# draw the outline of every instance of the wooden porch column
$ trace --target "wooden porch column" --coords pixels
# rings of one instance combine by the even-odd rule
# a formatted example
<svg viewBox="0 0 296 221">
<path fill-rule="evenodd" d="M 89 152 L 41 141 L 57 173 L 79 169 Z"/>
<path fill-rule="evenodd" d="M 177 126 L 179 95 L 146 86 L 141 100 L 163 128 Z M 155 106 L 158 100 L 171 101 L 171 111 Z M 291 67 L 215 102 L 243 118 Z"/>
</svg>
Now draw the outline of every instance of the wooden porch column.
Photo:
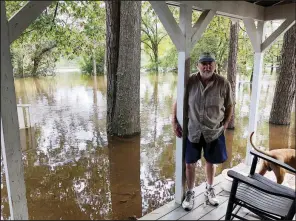
<svg viewBox="0 0 296 221">
<path fill-rule="evenodd" d="M 185 119 L 187 115 L 184 108 L 184 94 L 186 86 L 190 73 L 190 52 L 196 42 L 197 42 L 215 14 L 215 12 L 211 10 L 205 10 L 201 15 L 193 28 L 192 25 L 192 6 L 190 2 L 182 3 L 180 5 L 180 24 L 178 25 L 168 7 L 164 1 L 149 1 L 155 11 L 178 51 L 178 72 L 177 95 L 177 118 L 183 129 L 187 127 Z M 175 203 L 181 204 L 184 197 L 185 183 L 185 172 L 184 151 L 186 136 L 182 138 L 176 137 L 176 154 L 175 181 Z"/>
<path fill-rule="evenodd" d="M 14 84 L 13 71 L 11 62 L 9 33 L 8 22 L 6 15 L 5 2 L 1 0 L 1 147 L 4 164 L 10 211 L 10 220 L 28 220 L 28 212 L 26 196 L 26 192 L 24 178 L 24 170 L 22 162 L 22 156 L 20 144 L 20 137 L 16 103 L 15 89 Z"/>
<path fill-rule="evenodd" d="M 243 19 L 247 32 L 252 44 L 254 52 L 254 61 L 253 78 L 251 88 L 252 88 L 251 95 L 250 107 L 249 116 L 249 122 L 247 142 L 246 155 L 245 163 L 250 166 L 252 158 L 250 153 L 251 147 L 252 149 L 249 138 L 251 133 L 257 129 L 258 113 L 259 100 L 261 87 L 262 70 L 263 62 L 263 57 L 264 55 L 261 49 L 262 37 L 263 39 L 264 21 L 258 21 L 256 28 L 255 24 L 254 19 L 247 18 Z M 255 142 L 255 137 L 253 137 L 253 138 Z"/>
<path fill-rule="evenodd" d="M 252 90 L 250 107 L 248 132 L 246 154 L 246 158 L 245 163 L 250 166 L 252 158 L 250 154 L 251 146 L 249 138 L 252 131 L 256 132 L 258 119 L 258 113 L 259 99 L 261 87 L 262 70 L 264 53 L 278 38 L 282 34 L 286 32 L 295 22 L 295 18 L 287 17 L 283 23 L 267 38 L 263 39 L 264 33 L 263 35 L 264 29 L 264 21 L 257 21 L 257 28 L 255 25 L 254 19 L 248 18 L 243 19 L 246 30 L 252 44 L 254 52 L 254 66 L 253 75 Z M 253 136 L 254 141 L 255 143 L 256 138 L 257 137 Z"/>
<path fill-rule="evenodd" d="M 184 49 L 178 50 L 178 72 L 177 95 L 177 118 L 184 131 L 187 131 L 187 123 L 185 120 L 187 117 L 188 113 L 184 112 L 186 111 L 184 104 L 184 94 L 186 87 L 187 82 L 191 72 L 190 67 L 190 53 L 192 49 L 196 43 L 200 38 L 214 16 L 215 12 L 211 10 L 207 10 L 202 13 L 198 20 L 192 28 L 192 6 L 187 4 L 180 4 L 180 28 L 185 38 L 179 40 L 183 40 Z M 176 173 L 175 182 L 175 202 L 181 204 L 182 202 L 185 190 L 185 182 L 186 178 L 185 173 L 185 150 L 186 140 L 187 134 L 183 133 L 184 136 L 181 138 L 176 137 L 176 156 L 175 175 Z"/>
<path fill-rule="evenodd" d="M 252 158 L 250 152 L 251 148 L 252 148 L 250 143 L 249 136 L 254 130 L 255 132 L 257 128 L 258 116 L 258 111 L 260 94 L 262 73 L 263 61 L 264 53 L 262 52 L 255 52 L 254 57 L 254 65 L 252 86 L 251 97 L 250 105 L 249 120 L 248 135 L 247 139 L 248 139 L 247 143 L 246 156 L 246 164 L 251 166 L 251 162 Z M 253 136 L 254 142 L 255 140 L 255 136 Z"/>
<path fill-rule="evenodd" d="M 185 113 L 184 99 L 184 95 L 186 84 L 190 74 L 190 58 L 191 44 L 192 28 L 191 24 L 192 20 L 192 7 L 181 3 L 180 8 L 180 25 L 179 25 L 183 35 L 185 38 L 179 40 L 183 40 L 184 49 L 178 51 L 178 70 L 177 93 L 177 118 L 184 131 L 187 126 L 185 119 L 187 117 L 187 113 Z M 181 138 L 176 137 L 176 148 L 175 180 L 175 202 L 181 204 L 183 199 L 185 187 L 185 173 L 184 150 L 186 139 L 186 135 Z"/>
<path fill-rule="evenodd" d="M 26 196 L 26 191 L 24 179 L 24 170 L 22 162 L 22 156 L 20 142 L 20 136 L 16 102 L 13 72 L 11 61 L 10 44 L 19 37 L 22 33 L 53 1 L 28 1 L 8 22 L 6 15 L 5 1 L 1 1 L 1 147 L 5 171 L 10 211 L 10 219 L 28 220 L 28 212 Z"/>
</svg>

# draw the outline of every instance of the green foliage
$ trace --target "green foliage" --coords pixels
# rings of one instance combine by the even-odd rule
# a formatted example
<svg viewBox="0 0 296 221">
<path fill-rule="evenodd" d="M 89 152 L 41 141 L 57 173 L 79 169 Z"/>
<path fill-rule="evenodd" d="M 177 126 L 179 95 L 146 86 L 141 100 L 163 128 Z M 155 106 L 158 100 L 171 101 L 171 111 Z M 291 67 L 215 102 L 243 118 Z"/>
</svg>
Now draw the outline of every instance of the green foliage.
<svg viewBox="0 0 296 221">
<path fill-rule="evenodd" d="M 268 67 L 270 71 L 270 74 L 274 74 L 272 72 L 279 66 L 280 62 L 280 58 L 281 50 L 283 42 L 283 35 L 281 35 L 277 41 L 265 52 L 264 61 L 264 69 L 265 73 L 267 71 L 266 68 Z M 270 30 L 270 31 L 274 31 L 277 27 L 280 24 L 274 21 L 271 21 L 266 24 L 266 28 Z M 266 35 L 265 37 L 267 37 Z"/>
<path fill-rule="evenodd" d="M 105 47 L 105 10 L 102 6 L 102 1 L 58 1 L 50 5 L 24 32 L 13 44 L 11 48 L 15 75 L 24 77 L 27 76 L 44 74 L 42 75 L 52 74 L 52 69 L 54 68 L 54 64 L 61 56 L 70 59 L 80 56 L 88 57 L 90 61 L 93 50 L 98 50 Z M 22 2 L 6 1 L 7 16 L 9 18 L 21 8 L 26 2 Z M 54 45 L 56 46 L 47 51 L 48 45 Z M 36 72 L 34 66 L 36 70 L 36 63 L 38 63 Z M 102 66 L 104 64 L 98 64 Z"/>
<path fill-rule="evenodd" d="M 156 14 L 152 8 L 149 2 L 143 2 L 142 5 L 142 17 L 141 32 L 142 30 L 141 39 L 143 49 L 146 53 L 149 56 L 150 60 L 147 65 L 145 65 L 147 69 L 151 70 L 155 70 L 158 71 L 159 61 L 159 46 L 164 39 L 164 38 L 168 38 L 168 36 L 165 31 L 163 27 Z"/>
<path fill-rule="evenodd" d="M 191 67 L 193 70 L 196 66 L 196 62 L 198 58 L 201 53 L 207 51 L 212 53 L 215 55 L 217 63 L 217 69 L 218 73 L 227 71 L 227 62 L 229 43 L 229 38 L 230 22 L 227 18 L 219 16 L 215 16 L 204 33 L 201 38 L 194 47 L 191 53 Z"/>
<path fill-rule="evenodd" d="M 196 62 L 200 54 L 201 53 L 207 51 L 212 52 L 216 57 L 217 63 L 219 68 L 219 72 L 222 71 L 226 71 L 227 65 L 226 67 L 227 61 L 229 42 L 229 31 L 225 32 L 225 30 L 229 30 L 230 24 L 229 19 L 219 16 L 215 16 L 214 18 L 200 40 L 197 43 L 194 47 L 191 53 L 191 70 L 194 71 L 196 70 Z M 171 45 L 166 47 L 167 51 L 161 60 L 161 64 L 164 68 L 169 70 L 177 68 L 178 56 L 175 46 L 171 44 Z M 197 21 L 197 20 L 201 13 L 194 13 L 193 22 Z"/>
<path fill-rule="evenodd" d="M 175 46 L 168 48 L 167 52 L 162 58 L 160 63 L 163 68 L 167 71 L 175 70 L 177 69 L 178 59 L 178 54 L 177 50 Z"/>
<path fill-rule="evenodd" d="M 243 75 L 245 76 L 249 76 L 252 74 L 252 70 L 253 64 L 254 54 L 250 39 L 249 38 L 245 29 L 243 22 L 239 22 L 239 30 L 238 49 L 238 57 L 237 59 L 238 73 Z"/>
<path fill-rule="evenodd" d="M 88 56 L 84 55 L 79 63 L 81 68 L 82 73 L 88 75 L 93 75 L 94 70 L 93 69 L 93 57 Z M 103 75 L 104 73 L 104 50 L 100 51 L 95 54 L 96 66 L 96 75 Z"/>
<path fill-rule="evenodd" d="M 97 73 L 103 73 L 106 31 L 106 18 L 104 4 L 102 1 L 58 1 L 52 3 L 24 32 L 11 46 L 13 68 L 15 76 L 22 77 L 34 75 L 50 75 L 54 74 L 55 63 L 61 57 L 71 60 L 77 57 L 83 58 L 79 64 L 84 74 L 93 74 L 93 63 L 92 58 L 94 52 L 96 55 Z M 158 70 L 158 66 L 163 71 L 177 70 L 178 55 L 177 51 L 151 6 L 149 2 L 145 1 L 142 4 L 142 55 L 146 63 L 141 66 L 153 70 Z M 229 43 L 230 19 L 222 16 L 215 16 L 200 39 L 191 52 L 191 70 L 196 72 L 196 62 L 200 53 L 208 50 L 216 55 L 218 72 L 224 74 L 227 70 L 227 64 Z M 237 63 L 239 75 L 249 76 L 252 74 L 253 60 L 253 51 L 251 43 L 241 20 L 239 26 L 238 55 Z M 279 41 L 267 50 L 265 54 L 264 61 L 267 67 L 278 65 L 282 43 L 282 36 Z M 6 1 L 7 17 L 10 18 L 28 1 Z M 168 6 L 177 22 L 179 22 L 179 8 L 174 6 Z M 202 13 L 194 10 L 192 18 L 192 26 L 196 22 Z M 268 29 L 274 29 L 271 22 L 267 23 Z"/>
</svg>

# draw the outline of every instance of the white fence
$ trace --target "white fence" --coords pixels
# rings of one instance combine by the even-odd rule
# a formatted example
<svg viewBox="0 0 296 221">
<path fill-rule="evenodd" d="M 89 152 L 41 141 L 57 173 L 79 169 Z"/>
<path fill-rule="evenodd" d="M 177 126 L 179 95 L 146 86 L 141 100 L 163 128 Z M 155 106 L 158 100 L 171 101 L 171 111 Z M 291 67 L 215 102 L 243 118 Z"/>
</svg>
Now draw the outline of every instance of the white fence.
<svg viewBox="0 0 296 221">
<path fill-rule="evenodd" d="M 17 104 L 17 108 L 19 124 L 19 128 L 21 129 L 33 127 L 34 123 L 33 121 L 32 123 L 32 118 L 30 109 L 31 105 L 29 104 Z"/>
</svg>

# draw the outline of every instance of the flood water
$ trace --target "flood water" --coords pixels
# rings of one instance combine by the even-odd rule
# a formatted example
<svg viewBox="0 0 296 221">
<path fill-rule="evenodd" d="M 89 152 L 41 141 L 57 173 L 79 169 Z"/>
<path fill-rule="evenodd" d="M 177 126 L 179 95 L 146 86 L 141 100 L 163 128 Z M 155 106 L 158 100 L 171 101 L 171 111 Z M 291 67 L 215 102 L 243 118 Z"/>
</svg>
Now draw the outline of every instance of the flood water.
<svg viewBox="0 0 296 221">
<path fill-rule="evenodd" d="M 30 111 L 31 117 L 27 119 L 34 127 L 20 130 L 24 167 L 27 199 L 30 219 L 61 219 L 65 220 L 74 219 L 94 220 L 105 219 L 128 219 L 133 216 L 140 217 L 174 199 L 175 141 L 170 122 L 172 104 L 176 97 L 177 83 L 177 76 L 169 73 L 156 75 L 146 74 L 141 75 L 140 105 L 141 115 L 141 135 L 137 137 L 128 139 L 108 139 L 106 132 L 106 96 L 107 92 L 106 77 L 89 77 L 74 73 L 63 73 L 53 77 L 15 79 L 16 96 L 18 104 L 31 104 Z M 256 144 L 268 149 L 283 148 L 295 148 L 295 108 L 292 114 L 292 122 L 290 126 L 276 126 L 268 123 L 275 85 L 275 80 L 263 80 L 260 97 L 258 129 L 256 135 Z M 237 89 L 236 108 L 236 129 L 225 131 L 229 160 L 217 167 L 217 175 L 224 169 L 237 165 L 244 160 L 248 135 L 248 120 L 250 100 L 250 85 L 242 82 Z M 9 210 L 3 163 L 1 162 L 1 219 L 9 219 Z M 202 167 L 204 159 L 197 166 L 196 186 L 206 180 Z"/>
</svg>

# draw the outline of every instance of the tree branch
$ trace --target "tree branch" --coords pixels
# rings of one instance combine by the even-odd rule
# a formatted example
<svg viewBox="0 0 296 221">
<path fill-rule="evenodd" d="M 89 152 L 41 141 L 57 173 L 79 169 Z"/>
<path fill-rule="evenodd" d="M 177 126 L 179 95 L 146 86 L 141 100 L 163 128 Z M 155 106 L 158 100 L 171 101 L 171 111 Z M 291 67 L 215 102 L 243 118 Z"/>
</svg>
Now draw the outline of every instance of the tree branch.
<svg viewBox="0 0 296 221">
<path fill-rule="evenodd" d="M 161 42 L 163 38 L 167 36 L 167 34 L 164 35 L 159 39 L 158 44 L 160 44 L 160 42 Z"/>
<path fill-rule="evenodd" d="M 57 45 L 55 42 L 54 44 L 48 47 L 43 48 L 38 54 L 36 57 L 39 57 L 45 53 L 56 47 Z"/>
<path fill-rule="evenodd" d="M 152 45 L 151 47 L 147 42 L 146 42 L 142 40 L 140 41 L 145 44 L 153 51 Z"/>
<path fill-rule="evenodd" d="M 51 31 L 54 25 L 55 18 L 56 18 L 58 6 L 59 6 L 59 1 L 58 3 L 57 1 L 55 10 L 54 15 L 50 29 L 50 31 Z"/>
<path fill-rule="evenodd" d="M 52 22 L 54 23 L 56 17 L 59 4 L 59 2 L 57 2 L 55 10 L 54 15 Z"/>
<path fill-rule="evenodd" d="M 150 34 L 144 29 L 141 29 L 147 36 L 152 44 L 153 40 L 151 36 L 152 35 L 148 35 Z"/>
<path fill-rule="evenodd" d="M 244 29 L 239 25 L 239 27 L 242 31 L 246 33 L 246 30 Z"/>
<path fill-rule="evenodd" d="M 24 35 L 31 32 L 35 30 L 34 28 L 32 29 L 22 33 L 21 35 Z"/>
<path fill-rule="evenodd" d="M 148 33 L 150 31 L 152 34 L 153 36 L 154 30 L 150 27 L 148 26 L 146 22 L 142 19 L 142 23 L 143 23 L 147 30 Z M 151 36 L 150 33 L 149 35 Z"/>
</svg>

